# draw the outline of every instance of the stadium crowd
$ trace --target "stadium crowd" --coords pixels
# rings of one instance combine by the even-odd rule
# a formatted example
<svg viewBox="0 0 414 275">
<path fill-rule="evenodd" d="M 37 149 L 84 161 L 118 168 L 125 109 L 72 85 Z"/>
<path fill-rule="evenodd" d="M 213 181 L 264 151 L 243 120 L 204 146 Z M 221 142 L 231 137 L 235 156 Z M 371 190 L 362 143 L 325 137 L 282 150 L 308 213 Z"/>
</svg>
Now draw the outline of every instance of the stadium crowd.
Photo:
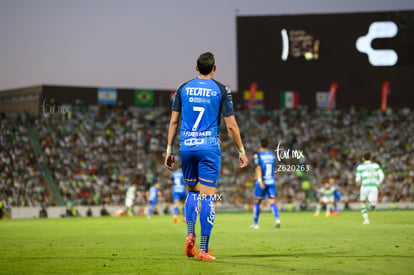
<svg viewBox="0 0 414 275">
<path fill-rule="evenodd" d="M 13 118 L 2 115 L 1 120 L 0 183 L 0 199 L 10 206 L 31 206 L 54 203 L 42 175 L 42 165 L 47 166 L 65 202 L 84 205 L 123 205 L 125 192 L 132 181 L 139 185 L 138 204 L 145 204 L 145 191 L 156 181 L 161 182 L 163 194 L 161 201 L 171 202 L 170 188 L 167 184 L 171 173 L 163 167 L 163 154 L 165 149 L 170 111 L 162 108 L 89 106 L 74 106 L 71 116 L 61 115 L 46 118 L 42 117 L 32 118 L 30 123 L 43 153 L 38 160 L 34 154 L 25 122 L 28 118 L 23 115 Z M 243 110 L 236 113 L 247 153 L 251 161 L 249 168 L 243 170 L 237 169 L 237 152 L 229 139 L 224 125 L 221 130 L 222 152 L 222 176 L 218 191 L 224 197 L 222 202 L 242 207 L 252 201 L 254 185 L 253 155 L 258 149 L 259 139 L 264 135 L 271 140 L 270 148 L 302 151 L 304 158 L 283 158 L 276 165 L 307 165 L 310 171 L 277 171 L 278 200 L 283 203 L 314 200 L 317 189 L 326 177 L 335 177 L 344 201 L 354 202 L 359 200 L 359 186 L 355 184 L 355 167 L 359 163 L 362 152 L 371 150 L 375 161 L 382 166 L 386 175 L 385 181 L 381 187 L 380 200 L 384 202 L 414 201 L 414 159 L 410 157 L 414 152 L 414 111 L 407 109 L 386 112 L 359 110 L 312 110 L 302 107 L 296 110 L 286 109 L 269 111 L 259 110 Z M 309 183 L 309 191 L 304 183 Z"/>
<path fill-rule="evenodd" d="M 25 114 L 21 114 L 15 118 L 8 117 L 4 114 L 0 114 L 0 127 L 1 131 L 0 140 L 0 200 L 6 207 L 11 206 L 39 206 L 42 204 L 50 204 L 52 200 L 42 176 L 39 164 L 35 155 L 28 135 L 28 131 L 26 127 L 26 122 L 28 118 Z"/>
</svg>

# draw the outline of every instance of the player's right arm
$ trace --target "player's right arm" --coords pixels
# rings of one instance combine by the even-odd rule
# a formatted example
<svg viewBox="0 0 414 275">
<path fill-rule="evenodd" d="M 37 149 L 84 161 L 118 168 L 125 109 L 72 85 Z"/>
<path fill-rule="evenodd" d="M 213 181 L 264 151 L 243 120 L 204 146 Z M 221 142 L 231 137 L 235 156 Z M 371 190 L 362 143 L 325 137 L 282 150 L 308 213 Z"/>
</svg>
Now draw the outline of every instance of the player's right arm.
<svg viewBox="0 0 414 275">
<path fill-rule="evenodd" d="M 226 126 L 228 132 L 231 139 L 238 149 L 239 152 L 240 168 L 242 168 L 246 167 L 248 163 L 248 159 L 245 153 L 244 147 L 241 139 L 240 132 L 239 128 L 234 115 L 229 115 L 231 116 L 224 117 L 224 119 Z"/>
<path fill-rule="evenodd" d="M 177 111 L 172 111 L 169 127 L 168 134 L 167 143 L 167 147 L 165 159 L 165 165 L 168 169 L 173 170 L 175 165 L 175 162 L 173 152 L 173 146 L 176 136 L 178 128 L 179 123 L 180 113 Z"/>
<path fill-rule="evenodd" d="M 173 147 L 177 132 L 178 128 L 181 110 L 182 106 L 181 101 L 181 90 L 183 87 L 183 85 L 180 85 L 177 89 L 172 106 L 172 112 L 169 127 L 167 141 L 167 148 L 166 153 L 165 160 L 164 164 L 168 169 L 173 170 L 175 165 L 175 162 L 173 152 Z"/>
<path fill-rule="evenodd" d="M 360 184 L 362 179 L 361 174 L 362 174 L 362 170 L 360 166 L 357 166 L 356 173 L 356 183 L 359 184 Z"/>
</svg>

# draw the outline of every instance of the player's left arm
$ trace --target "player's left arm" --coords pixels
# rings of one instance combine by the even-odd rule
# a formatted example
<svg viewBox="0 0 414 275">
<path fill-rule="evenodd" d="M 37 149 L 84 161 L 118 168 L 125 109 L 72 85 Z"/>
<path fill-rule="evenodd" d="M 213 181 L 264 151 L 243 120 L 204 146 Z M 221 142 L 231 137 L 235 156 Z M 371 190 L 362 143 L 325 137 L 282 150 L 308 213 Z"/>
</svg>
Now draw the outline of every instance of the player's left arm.
<svg viewBox="0 0 414 275">
<path fill-rule="evenodd" d="M 380 166 L 378 166 L 378 170 L 379 180 L 380 184 L 384 181 L 385 177 L 384 173 Z"/>
<path fill-rule="evenodd" d="M 248 159 L 246 155 L 245 151 L 241 137 L 239 128 L 235 118 L 232 97 L 230 87 L 220 86 L 220 88 L 222 95 L 222 103 L 221 101 L 222 110 L 221 110 L 228 133 L 232 141 L 236 146 L 239 153 L 239 159 L 240 163 L 239 167 L 242 168 L 246 167 L 248 163 Z"/>
<path fill-rule="evenodd" d="M 177 132 L 179 123 L 180 113 L 177 111 L 172 111 L 169 127 L 168 134 L 167 143 L 167 147 L 165 159 L 165 165 L 168 169 L 173 170 L 175 166 L 175 162 L 173 152 L 173 147 Z"/>
<path fill-rule="evenodd" d="M 244 147 L 242 142 L 239 128 L 235 119 L 234 115 L 224 117 L 224 119 L 226 126 L 228 132 L 231 139 L 238 149 L 239 152 L 240 168 L 242 168 L 246 167 L 248 163 L 248 159 L 245 152 Z"/>
</svg>

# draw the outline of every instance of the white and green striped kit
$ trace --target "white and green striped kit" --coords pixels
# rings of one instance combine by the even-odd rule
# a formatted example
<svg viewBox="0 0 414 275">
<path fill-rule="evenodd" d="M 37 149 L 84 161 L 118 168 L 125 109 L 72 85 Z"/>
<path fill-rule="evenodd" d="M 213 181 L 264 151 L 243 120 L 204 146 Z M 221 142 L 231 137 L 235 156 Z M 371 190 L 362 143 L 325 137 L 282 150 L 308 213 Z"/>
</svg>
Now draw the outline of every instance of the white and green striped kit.
<svg viewBox="0 0 414 275">
<path fill-rule="evenodd" d="M 361 183 L 361 187 L 378 187 L 383 180 L 384 179 L 384 175 L 382 170 L 380 166 L 376 163 L 371 161 L 365 161 L 357 166 L 356 177 L 356 182 Z"/>
<path fill-rule="evenodd" d="M 327 188 L 323 187 L 319 190 L 323 197 L 324 197 L 329 200 L 333 200 L 334 198 L 334 193 L 336 189 L 335 187 L 331 186 L 329 187 L 331 188 L 325 189 Z"/>
</svg>

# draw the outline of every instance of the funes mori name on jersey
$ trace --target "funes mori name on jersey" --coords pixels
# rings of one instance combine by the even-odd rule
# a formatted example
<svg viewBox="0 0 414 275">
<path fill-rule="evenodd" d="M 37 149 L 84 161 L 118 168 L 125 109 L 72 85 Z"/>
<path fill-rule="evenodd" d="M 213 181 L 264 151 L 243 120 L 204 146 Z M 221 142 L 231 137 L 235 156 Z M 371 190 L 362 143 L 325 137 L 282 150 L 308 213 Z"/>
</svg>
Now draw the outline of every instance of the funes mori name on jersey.
<svg viewBox="0 0 414 275">
<path fill-rule="evenodd" d="M 212 132 L 210 131 L 203 131 L 199 132 L 189 131 L 185 131 L 184 134 L 184 136 L 189 137 L 207 137 L 212 136 Z"/>
<path fill-rule="evenodd" d="M 196 87 L 197 88 L 191 87 L 187 87 L 186 90 L 186 95 L 189 96 L 197 96 L 206 97 L 217 96 L 217 92 L 211 89 L 206 88 L 202 88 Z"/>
</svg>

